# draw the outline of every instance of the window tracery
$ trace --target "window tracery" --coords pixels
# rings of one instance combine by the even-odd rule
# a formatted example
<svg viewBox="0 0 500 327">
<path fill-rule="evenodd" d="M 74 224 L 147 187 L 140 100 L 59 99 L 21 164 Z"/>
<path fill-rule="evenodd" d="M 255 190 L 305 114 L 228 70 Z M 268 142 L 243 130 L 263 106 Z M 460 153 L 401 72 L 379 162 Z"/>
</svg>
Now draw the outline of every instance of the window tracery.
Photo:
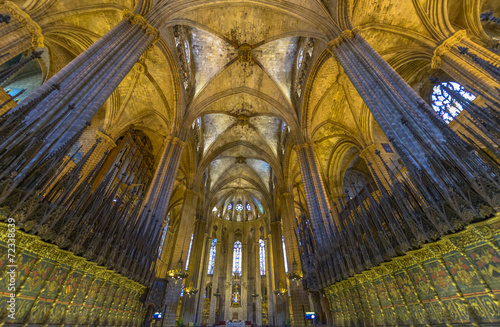
<svg viewBox="0 0 500 327">
<path fill-rule="evenodd" d="M 186 262 L 186 270 L 188 269 L 189 261 L 192 248 L 193 238 L 194 234 L 192 234 L 189 247 L 188 254 Z"/>
<path fill-rule="evenodd" d="M 208 274 L 213 276 L 215 259 L 216 251 L 216 247 L 217 239 L 214 238 L 211 243 L 210 251 L 209 255 Z"/>
<path fill-rule="evenodd" d="M 266 275 L 266 271 L 265 254 L 265 243 L 261 238 L 259 241 L 259 245 L 260 263 L 260 275 L 262 276 Z"/>
<path fill-rule="evenodd" d="M 239 240 L 234 243 L 233 252 L 233 270 L 232 268 L 233 275 L 237 276 L 241 276 L 242 260 L 242 244 Z"/>
<path fill-rule="evenodd" d="M 167 216 L 163 230 L 161 239 L 160 244 L 158 251 L 158 257 L 160 258 L 162 253 L 163 247 L 167 232 L 170 218 L 170 211 Z"/>
<path fill-rule="evenodd" d="M 460 112 L 464 109 L 462 105 L 453 98 L 445 89 L 446 88 L 455 91 L 465 98 L 472 101 L 476 98 L 474 95 L 466 91 L 464 87 L 458 83 L 454 82 L 444 82 L 438 84 L 434 86 L 432 95 L 431 96 L 432 103 L 432 107 L 437 114 L 442 117 L 445 122 L 449 124 Z"/>
<path fill-rule="evenodd" d="M 285 239 L 283 235 L 282 237 L 282 245 L 283 251 L 284 263 L 285 273 L 288 273 L 287 256 L 286 251 Z"/>
</svg>

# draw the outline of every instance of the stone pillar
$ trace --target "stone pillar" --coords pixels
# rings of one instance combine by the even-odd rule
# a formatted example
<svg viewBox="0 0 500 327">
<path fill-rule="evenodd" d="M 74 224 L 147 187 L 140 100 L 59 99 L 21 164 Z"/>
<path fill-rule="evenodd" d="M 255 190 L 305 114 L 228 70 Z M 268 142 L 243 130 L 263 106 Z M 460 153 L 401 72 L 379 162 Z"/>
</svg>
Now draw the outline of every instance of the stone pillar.
<svg viewBox="0 0 500 327">
<path fill-rule="evenodd" d="M 496 65 L 500 64 L 500 56 L 477 44 L 468 38 L 466 30 L 460 30 L 444 41 L 435 50 L 431 65 L 432 69 L 441 69 L 444 71 L 459 83 L 466 87 L 468 86 L 485 94 L 499 102 L 500 96 L 497 89 L 500 89 L 500 83 L 466 55 L 460 54 L 459 47 L 464 47 L 468 49 L 470 53 L 477 55 L 480 58 Z"/>
<path fill-rule="evenodd" d="M 212 279 L 212 297 L 210 303 L 210 309 L 209 320 L 208 324 L 211 325 L 218 323 L 218 321 L 215 321 L 215 314 L 218 306 L 221 299 L 221 295 L 224 289 L 224 285 L 219 285 L 219 277 L 222 271 L 223 261 L 224 257 L 223 254 L 222 239 L 221 231 L 217 231 L 218 235 L 216 246 L 216 250 L 214 266 L 214 273 Z M 216 296 L 217 290 L 220 294 Z"/>
<path fill-rule="evenodd" d="M 195 222 L 193 241 L 188 270 L 188 276 L 185 282 L 185 289 L 191 285 L 199 290 L 195 295 L 187 296 L 186 291 L 182 303 L 181 316 L 186 324 L 197 321 L 195 321 L 196 310 L 203 309 L 203 303 L 198 300 L 203 299 L 205 288 L 200 283 L 200 281 L 206 267 L 202 263 L 204 262 L 203 255 L 206 251 L 206 242 L 207 236 L 205 232 L 206 228 L 206 221 L 200 216 L 198 216 Z M 202 308 L 198 308 L 201 303 Z"/>
<path fill-rule="evenodd" d="M 254 239 L 253 246 L 254 252 L 253 250 L 254 255 L 253 255 L 252 259 L 255 263 L 256 271 L 257 271 L 256 276 L 256 294 L 260 295 L 256 298 L 256 315 L 257 315 L 255 323 L 259 326 L 263 325 L 262 316 L 262 302 L 264 295 L 262 291 L 262 277 L 260 273 L 259 242 L 259 237 L 256 236 Z M 267 295 L 269 299 L 269 288 Z M 264 282 L 265 285 L 265 279 Z"/>
<path fill-rule="evenodd" d="M 96 140 L 100 139 L 100 142 L 94 150 L 91 156 L 88 160 L 84 166 L 80 175 L 82 180 L 84 179 L 99 162 L 106 154 L 108 152 L 112 150 L 116 145 L 112 138 L 106 134 L 100 131 L 96 131 L 95 136 Z"/>
<path fill-rule="evenodd" d="M 154 28 L 141 16 L 125 11 L 125 19 L 81 54 L 34 92 L 19 106 L 14 109 L 17 113 L 26 111 L 23 128 L 12 132 L 0 141 L 0 150 L 9 150 L 18 146 L 19 155 L 29 162 L 17 175 L 12 185 L 12 190 L 28 175 L 49 155 L 60 151 L 67 152 L 75 139 L 79 137 L 96 113 L 142 55 L 159 37 L 159 32 Z M 43 138 L 44 142 L 34 154 L 29 145 L 34 138 Z M 49 92 L 55 84 L 60 86 L 58 91 Z M 29 144 L 22 146 L 18 144 Z"/>
<path fill-rule="evenodd" d="M 281 194 L 280 198 L 281 212 L 281 216 L 283 224 L 283 235 L 285 239 L 285 243 L 287 255 L 286 258 L 289 273 L 302 273 L 299 246 L 294 230 L 296 227 L 293 194 L 286 192 Z M 296 282 L 289 280 L 289 300 L 291 301 L 293 320 L 294 326 L 306 326 L 306 322 L 304 312 L 310 311 L 309 305 L 308 294 L 304 289 L 301 281 Z"/>
<path fill-rule="evenodd" d="M 179 218 L 178 226 L 176 230 L 172 248 L 165 254 L 164 261 L 169 266 L 169 270 L 174 270 L 178 268 L 179 261 L 181 261 L 181 269 L 186 270 L 186 262 L 188 254 L 190 241 L 193 229 L 193 225 L 195 218 L 196 205 L 199 194 L 191 189 L 186 189 L 185 193 L 184 200 Z M 173 326 L 175 323 L 180 296 L 182 281 L 178 281 L 172 288 L 168 289 L 166 294 L 164 316 L 162 326 Z M 185 292 L 183 300 L 189 298 Z M 184 289 L 188 286 L 185 282 Z M 190 261 L 193 260 L 191 256 Z"/>
<path fill-rule="evenodd" d="M 232 320 L 231 299 L 232 301 L 232 285 L 233 277 L 232 273 L 233 257 L 233 248 L 236 240 L 234 231 L 228 234 L 228 242 L 226 245 L 226 252 L 227 250 L 226 259 L 226 265 L 222 268 L 225 268 L 225 274 L 226 278 L 225 279 L 226 283 L 222 286 L 221 294 L 223 292 L 225 296 L 224 309 L 224 321 Z M 243 244 L 242 246 L 242 254 L 243 252 Z M 242 258 L 245 260 L 245 257 Z"/>
<path fill-rule="evenodd" d="M 285 270 L 282 244 L 281 223 L 278 219 L 271 223 L 269 250 L 268 248 L 269 253 L 272 257 L 272 266 L 268 267 L 268 273 L 273 275 L 275 288 L 279 289 L 280 287 L 287 288 L 287 283 Z M 288 293 L 281 296 L 277 296 L 276 299 L 274 308 L 277 325 L 281 325 L 284 321 L 288 319 Z"/>
<path fill-rule="evenodd" d="M 370 167 L 370 173 L 378 175 L 373 177 L 373 180 L 378 180 L 374 177 L 378 177 L 381 181 L 385 188 L 389 188 L 390 182 L 391 181 L 389 173 L 386 168 L 382 160 L 383 159 L 388 167 L 393 170 L 396 168 L 392 163 L 393 162 L 397 164 L 399 157 L 389 143 L 383 145 L 378 143 L 374 143 L 362 150 L 360 156 Z M 379 152 L 380 156 L 376 154 Z"/>
<path fill-rule="evenodd" d="M 494 186 L 488 189 L 489 195 L 485 195 L 482 183 L 488 183 L 491 179 L 488 164 L 477 159 L 477 155 L 435 112 L 356 31 L 346 30 L 336 39 L 329 43 L 329 49 L 336 57 L 379 125 L 407 168 L 409 178 L 422 201 L 422 206 L 429 205 L 440 208 L 449 207 L 454 209 L 452 213 L 444 212 L 442 222 L 449 225 L 455 220 L 455 225 L 460 224 L 455 217 L 460 217 L 461 221 L 467 223 L 474 219 L 481 219 L 485 217 L 482 213 L 471 217 L 463 214 L 469 210 L 474 212 L 481 203 L 487 203 L 491 211 L 495 205 L 491 200 L 499 194 L 500 190 Z M 451 194 L 453 189 L 461 189 L 461 195 Z M 454 204 L 459 202 L 468 204 L 459 208 Z"/>
<path fill-rule="evenodd" d="M 328 246 L 328 237 L 327 233 L 332 222 L 332 218 L 330 214 L 330 205 L 322 179 L 319 163 L 316 156 L 314 146 L 311 142 L 296 146 L 300 170 L 305 193 L 306 200 L 309 212 L 309 217 L 313 230 L 316 246 L 318 251 Z"/>
<path fill-rule="evenodd" d="M 7 24 L 2 24 L 2 28 L 0 30 L 0 55 L 9 54 L 0 58 L 0 65 L 4 63 L 25 51 L 31 49 L 44 48 L 44 40 L 42 32 L 42 29 L 36 21 L 41 17 L 42 11 L 39 7 L 37 10 L 29 10 L 25 11 L 17 6 L 13 1 L 5 1 L 0 7 L 0 13 L 11 15 L 11 22 Z"/>
</svg>

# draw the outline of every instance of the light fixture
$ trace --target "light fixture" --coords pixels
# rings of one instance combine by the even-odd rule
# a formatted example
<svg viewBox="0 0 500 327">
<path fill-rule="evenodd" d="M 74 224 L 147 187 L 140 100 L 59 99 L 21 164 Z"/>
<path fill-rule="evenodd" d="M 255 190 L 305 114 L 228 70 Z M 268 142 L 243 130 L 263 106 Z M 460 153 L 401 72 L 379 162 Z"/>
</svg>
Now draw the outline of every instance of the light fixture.
<svg viewBox="0 0 500 327">
<path fill-rule="evenodd" d="M 291 281 L 295 281 L 299 286 L 299 283 L 302 279 L 303 275 L 301 270 L 296 267 L 296 265 L 295 258 L 294 258 L 292 270 L 293 271 L 287 274 L 287 278 Z"/>
<path fill-rule="evenodd" d="M 179 260 L 178 264 L 177 269 L 175 269 L 167 271 L 167 275 L 171 278 L 175 280 L 175 284 L 177 284 L 177 282 L 179 279 L 183 279 L 187 277 L 188 275 L 188 273 L 182 269 L 182 260 Z"/>
<path fill-rule="evenodd" d="M 185 293 L 188 294 L 189 297 L 191 297 L 191 295 L 196 294 L 198 291 L 198 289 L 194 287 L 192 281 L 189 286 L 184 289 Z"/>
<path fill-rule="evenodd" d="M 282 284 L 281 282 L 279 286 L 274 292 L 277 296 L 284 296 L 287 292 L 287 290 Z"/>
</svg>

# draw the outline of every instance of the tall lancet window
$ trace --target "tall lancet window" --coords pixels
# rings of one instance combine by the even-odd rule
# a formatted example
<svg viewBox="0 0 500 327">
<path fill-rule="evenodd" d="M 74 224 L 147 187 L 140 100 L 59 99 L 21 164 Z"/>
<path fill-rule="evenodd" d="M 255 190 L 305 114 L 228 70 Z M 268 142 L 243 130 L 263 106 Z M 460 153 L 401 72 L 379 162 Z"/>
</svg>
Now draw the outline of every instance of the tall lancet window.
<svg viewBox="0 0 500 327">
<path fill-rule="evenodd" d="M 288 273 L 287 258 L 285 242 L 284 236 L 282 236 L 282 244 L 284 260 L 285 273 Z"/>
<path fill-rule="evenodd" d="M 190 256 L 192 248 L 193 238 L 194 234 L 192 234 L 189 247 L 188 254 L 186 262 L 186 270 L 188 270 L 189 260 L 190 260 Z"/>
<path fill-rule="evenodd" d="M 163 247 L 165 240 L 168 228 L 170 217 L 170 211 L 167 216 L 163 230 L 159 247 L 158 252 L 158 257 L 160 258 L 162 253 Z"/>
<path fill-rule="evenodd" d="M 241 276 L 242 266 L 242 244 L 239 240 L 234 243 L 233 254 L 233 275 L 236 275 Z"/>
<path fill-rule="evenodd" d="M 261 276 L 266 275 L 266 271 L 265 254 L 265 243 L 261 238 L 259 241 L 259 245 L 260 263 L 260 272 Z"/>
<path fill-rule="evenodd" d="M 216 247 L 217 239 L 214 238 L 211 243 L 210 251 L 209 256 L 208 271 L 208 275 L 213 275 L 214 270 L 214 266 L 216 251 Z"/>
</svg>

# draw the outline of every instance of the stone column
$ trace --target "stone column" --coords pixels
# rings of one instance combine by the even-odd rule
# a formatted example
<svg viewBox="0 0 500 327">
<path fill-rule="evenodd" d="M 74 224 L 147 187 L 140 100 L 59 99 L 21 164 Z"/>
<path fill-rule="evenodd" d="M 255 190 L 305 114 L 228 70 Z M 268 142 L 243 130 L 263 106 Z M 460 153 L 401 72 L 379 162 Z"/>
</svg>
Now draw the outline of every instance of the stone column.
<svg viewBox="0 0 500 327">
<path fill-rule="evenodd" d="M 391 179 L 386 167 L 382 161 L 382 159 L 384 160 L 386 165 L 390 169 L 394 170 L 395 168 L 392 162 L 397 164 L 399 157 L 389 143 L 383 145 L 378 143 L 373 143 L 361 151 L 360 156 L 369 166 L 371 163 L 370 169 L 370 173 L 378 175 L 373 177 L 373 180 L 377 181 L 376 177 L 381 181 L 384 187 L 389 188 L 390 183 Z"/>
<path fill-rule="evenodd" d="M 199 194 L 191 189 L 186 189 L 183 204 L 179 218 L 178 226 L 174 236 L 173 248 L 171 248 L 169 253 L 166 253 L 164 262 L 169 266 L 169 270 L 176 269 L 178 268 L 179 261 L 181 261 L 181 269 L 186 270 L 186 262 L 188 254 L 190 241 L 193 229 L 193 225 L 195 218 L 196 205 Z M 175 323 L 180 296 L 182 281 L 178 281 L 172 288 L 168 289 L 166 294 L 164 316 L 162 326 L 173 326 Z M 183 301 L 188 298 L 187 294 L 185 292 Z M 185 281 L 184 288 L 188 286 Z M 193 260 L 191 256 L 190 261 Z"/>
<path fill-rule="evenodd" d="M 216 246 L 216 250 L 214 266 L 214 273 L 212 279 L 212 297 L 210 303 L 209 325 L 213 325 L 219 322 L 215 320 L 215 314 L 218 306 L 221 299 L 221 295 L 224 290 L 224 285 L 219 285 L 219 277 L 221 273 L 221 269 L 224 257 L 222 251 L 223 253 L 222 240 L 222 236 L 220 231 L 218 231 L 218 236 Z M 213 295 L 219 291 L 220 294 L 217 296 Z"/>
<path fill-rule="evenodd" d="M 19 156 L 24 158 L 28 163 L 18 173 L 11 187 L 13 189 L 49 155 L 58 152 L 67 152 L 75 139 L 79 137 L 96 113 L 142 55 L 159 37 L 159 32 L 153 27 L 141 16 L 125 11 L 124 19 L 111 30 L 34 92 L 22 104 L 10 112 L 24 112 L 24 127 L 14 130 L 0 140 L 0 150 L 7 150 L 17 149 Z M 37 147 L 37 151 L 33 153 L 30 145 L 35 138 L 44 139 L 43 145 Z M 59 90 L 50 92 L 55 84 L 59 85 Z"/>
<path fill-rule="evenodd" d="M 203 307 L 203 303 L 198 300 L 203 298 L 205 289 L 202 284 L 200 286 L 201 275 L 206 267 L 202 263 L 204 262 L 203 255 L 206 251 L 206 232 L 205 234 L 206 226 L 206 220 L 202 219 L 201 215 L 196 218 L 195 224 L 193 240 L 188 271 L 188 276 L 185 282 L 185 289 L 191 285 L 199 290 L 195 295 L 187 296 L 186 291 L 182 303 L 181 316 L 186 324 L 193 322 L 195 322 L 195 310 L 203 308 L 198 308 L 198 304 Z"/>
<path fill-rule="evenodd" d="M 294 230 L 296 227 L 293 194 L 286 192 L 281 194 L 280 198 L 281 212 L 281 216 L 283 224 L 283 235 L 285 239 L 285 243 L 287 255 L 286 258 L 289 273 L 302 273 L 299 246 Z M 292 307 L 293 322 L 295 326 L 306 326 L 306 322 L 304 314 L 305 311 L 310 311 L 309 306 L 308 294 L 304 289 L 301 281 L 289 281 L 289 295 Z"/>
<path fill-rule="evenodd" d="M 259 296 L 256 300 L 256 315 L 257 315 L 255 323 L 259 326 L 263 325 L 262 316 L 262 300 L 264 296 L 262 289 L 262 283 L 263 285 L 262 277 L 260 274 L 260 269 L 259 246 L 259 237 L 255 236 L 254 238 L 253 247 L 254 250 L 252 259 L 255 263 L 256 271 L 256 292 Z M 267 295 L 269 299 L 269 288 Z M 265 284 L 265 279 L 264 282 Z"/>
<path fill-rule="evenodd" d="M 463 214 L 469 210 L 475 211 L 481 203 L 488 203 L 490 211 L 495 205 L 492 200 L 500 191 L 496 186 L 486 190 L 481 185 L 492 180 L 487 164 L 477 159 L 476 153 L 454 132 L 450 128 L 433 110 L 356 31 L 346 30 L 336 39 L 329 43 L 329 49 L 337 58 L 356 89 L 365 102 L 376 120 L 407 168 L 409 177 L 415 189 L 422 199 L 422 206 L 431 205 L 435 207 L 453 207 L 453 213 L 443 215 L 443 221 L 453 221 L 458 216 L 464 222 L 484 218 L 484 214 L 477 214 L 472 218 Z M 458 195 L 449 193 L 453 189 L 460 189 L 462 193 Z M 459 202 L 469 204 L 459 208 L 454 204 Z M 456 197 L 455 201 L 450 199 Z"/>
<path fill-rule="evenodd" d="M 268 273 L 273 275 L 275 288 L 278 289 L 281 287 L 287 288 L 287 283 L 285 270 L 282 243 L 281 224 L 280 220 L 276 220 L 271 223 L 269 249 L 266 249 L 272 257 L 272 266 L 268 267 Z M 288 317 L 288 293 L 284 294 L 286 295 L 278 296 L 277 295 L 274 308 L 277 325 L 281 325 Z"/>
<path fill-rule="evenodd" d="M 43 9 L 42 11 L 39 7 L 37 10 L 29 10 L 25 11 L 17 6 L 13 1 L 5 1 L 0 7 L 0 13 L 10 15 L 12 20 L 7 24 L 2 24 L 2 28 L 0 28 L 0 55 L 6 55 L 0 58 L 0 65 L 4 63 L 30 48 L 34 50 L 40 48 L 44 48 L 44 40 L 42 32 L 42 29 L 36 21 L 41 17 Z"/>
<path fill-rule="evenodd" d="M 462 85 L 466 87 L 468 86 L 483 93 L 499 102 L 500 96 L 497 89 L 500 89 L 500 83 L 469 57 L 464 54 L 460 54 L 459 47 L 467 48 L 469 52 L 476 55 L 480 58 L 496 65 L 500 64 L 500 56 L 477 44 L 468 38 L 466 30 L 460 30 L 444 41 L 435 49 L 431 65 L 432 69 L 441 69 Z"/>
<path fill-rule="evenodd" d="M 298 157 L 299 165 L 309 212 L 309 217 L 313 230 L 317 251 L 319 251 L 329 245 L 329 236 L 327 232 L 330 228 L 332 221 L 330 205 L 322 179 L 319 163 L 316 156 L 313 143 L 304 143 L 295 147 Z"/>
<path fill-rule="evenodd" d="M 111 151 L 112 149 L 116 147 L 116 144 L 111 137 L 104 133 L 100 131 L 96 131 L 95 135 L 95 139 L 98 140 L 100 139 L 100 142 L 94 150 L 91 156 L 83 167 L 81 175 L 81 179 L 85 178 L 90 172 L 99 162 L 103 158 L 107 152 Z"/>
</svg>

